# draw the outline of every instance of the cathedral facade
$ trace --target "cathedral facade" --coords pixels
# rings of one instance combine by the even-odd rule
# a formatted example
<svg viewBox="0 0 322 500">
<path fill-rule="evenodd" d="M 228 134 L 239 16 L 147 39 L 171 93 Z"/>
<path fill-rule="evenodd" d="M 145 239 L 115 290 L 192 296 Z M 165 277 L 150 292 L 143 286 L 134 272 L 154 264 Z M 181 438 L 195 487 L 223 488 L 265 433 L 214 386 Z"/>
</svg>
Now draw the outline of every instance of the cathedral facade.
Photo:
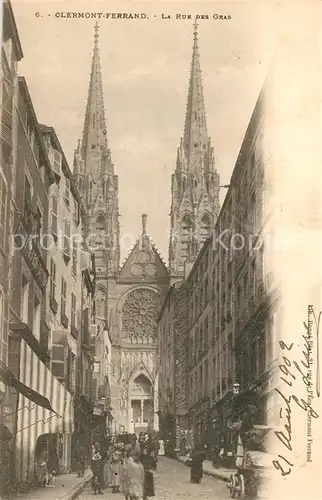
<svg viewBox="0 0 322 500">
<path fill-rule="evenodd" d="M 118 178 L 115 172 L 108 145 L 98 41 L 98 28 L 96 24 L 94 47 L 84 126 L 82 139 L 79 143 L 74 156 L 74 177 L 87 208 L 87 222 L 84 236 L 88 248 L 94 250 L 96 266 L 96 322 L 108 328 L 111 341 L 111 361 L 109 386 L 111 391 L 111 405 L 115 431 L 137 432 L 158 429 L 158 376 L 156 372 L 157 340 L 157 323 L 162 304 L 169 285 L 169 272 L 147 232 L 147 216 L 142 214 L 142 232 L 124 264 L 120 267 L 120 244 L 118 194 Z"/>
<path fill-rule="evenodd" d="M 118 195 L 118 182 L 108 145 L 98 41 L 98 28 L 96 24 L 93 56 L 82 140 L 75 151 L 74 164 L 74 178 L 87 207 L 87 223 L 84 235 L 88 248 L 94 250 L 96 266 L 96 322 L 107 327 L 111 342 L 111 365 L 109 373 L 109 382 L 114 429 L 137 433 L 158 428 L 158 414 L 159 376 L 157 372 L 158 360 L 158 321 L 162 306 L 171 284 L 183 280 L 196 258 L 203 242 L 210 236 L 219 212 L 219 176 L 215 168 L 214 151 L 207 130 L 197 32 L 197 26 L 194 27 L 194 37 L 184 134 L 177 152 L 176 167 L 172 179 L 171 227 L 169 249 L 169 269 L 164 263 L 147 232 L 147 216 L 142 214 L 142 231 L 124 264 L 120 267 L 120 241 Z"/>
</svg>

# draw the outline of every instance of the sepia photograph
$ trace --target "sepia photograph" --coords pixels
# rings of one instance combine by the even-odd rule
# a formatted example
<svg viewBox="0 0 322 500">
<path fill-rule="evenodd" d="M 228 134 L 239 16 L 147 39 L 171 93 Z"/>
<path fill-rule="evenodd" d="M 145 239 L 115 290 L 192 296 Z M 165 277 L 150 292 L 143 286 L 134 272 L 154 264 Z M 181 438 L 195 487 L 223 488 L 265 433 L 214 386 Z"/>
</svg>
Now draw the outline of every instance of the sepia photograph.
<svg viewBox="0 0 322 500">
<path fill-rule="evenodd" d="M 41 500 L 87 500 L 94 495 L 124 500 L 171 499 L 322 499 L 322 487 L 318 479 L 322 453 L 319 347 L 322 290 L 321 117 L 321 6 L 319 1 L 123 2 L 60 0 L 2 0 L 1 22 L 0 279 L 0 499 Z"/>
</svg>

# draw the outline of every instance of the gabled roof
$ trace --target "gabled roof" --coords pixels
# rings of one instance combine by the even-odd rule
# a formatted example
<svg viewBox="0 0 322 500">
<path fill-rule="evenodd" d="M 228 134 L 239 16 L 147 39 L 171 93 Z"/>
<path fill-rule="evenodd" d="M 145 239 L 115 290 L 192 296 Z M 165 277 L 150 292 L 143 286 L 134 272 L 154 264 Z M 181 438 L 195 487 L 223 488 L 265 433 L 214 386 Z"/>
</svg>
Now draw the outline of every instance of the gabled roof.
<svg viewBox="0 0 322 500">
<path fill-rule="evenodd" d="M 159 278 L 168 278 L 168 272 L 167 267 L 155 245 L 146 231 L 146 217 L 145 213 L 142 217 L 142 231 L 122 266 L 119 275 L 121 279 L 129 279 L 139 281 L 144 280 L 142 281 L 153 280 Z"/>
</svg>

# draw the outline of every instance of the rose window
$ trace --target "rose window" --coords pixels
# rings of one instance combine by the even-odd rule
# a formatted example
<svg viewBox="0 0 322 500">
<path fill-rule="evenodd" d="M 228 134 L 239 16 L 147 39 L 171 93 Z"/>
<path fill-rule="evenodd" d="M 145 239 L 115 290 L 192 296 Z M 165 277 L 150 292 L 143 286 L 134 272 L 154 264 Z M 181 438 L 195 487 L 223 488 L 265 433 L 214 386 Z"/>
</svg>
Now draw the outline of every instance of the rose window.
<svg viewBox="0 0 322 500">
<path fill-rule="evenodd" d="M 158 294 L 152 290 L 138 289 L 129 294 L 124 303 L 122 310 L 122 320 L 123 332 L 124 336 L 141 335 L 155 336 L 157 327 L 157 320 L 161 307 L 161 300 Z"/>
</svg>

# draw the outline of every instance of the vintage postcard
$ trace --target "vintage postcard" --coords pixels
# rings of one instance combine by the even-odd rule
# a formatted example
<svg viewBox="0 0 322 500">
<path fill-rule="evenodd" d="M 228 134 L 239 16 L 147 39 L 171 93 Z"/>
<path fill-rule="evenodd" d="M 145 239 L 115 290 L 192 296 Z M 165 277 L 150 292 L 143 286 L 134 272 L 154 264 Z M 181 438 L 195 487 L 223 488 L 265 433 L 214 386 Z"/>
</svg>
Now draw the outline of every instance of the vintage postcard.
<svg viewBox="0 0 322 500">
<path fill-rule="evenodd" d="M 0 279 L 0 498 L 89 500 L 93 494 L 130 500 L 168 499 L 321 499 L 322 491 L 319 475 L 322 455 L 320 344 L 322 263 L 321 74 L 321 3 L 310 1 L 178 1 L 2 0 L 1 34 Z"/>
</svg>

